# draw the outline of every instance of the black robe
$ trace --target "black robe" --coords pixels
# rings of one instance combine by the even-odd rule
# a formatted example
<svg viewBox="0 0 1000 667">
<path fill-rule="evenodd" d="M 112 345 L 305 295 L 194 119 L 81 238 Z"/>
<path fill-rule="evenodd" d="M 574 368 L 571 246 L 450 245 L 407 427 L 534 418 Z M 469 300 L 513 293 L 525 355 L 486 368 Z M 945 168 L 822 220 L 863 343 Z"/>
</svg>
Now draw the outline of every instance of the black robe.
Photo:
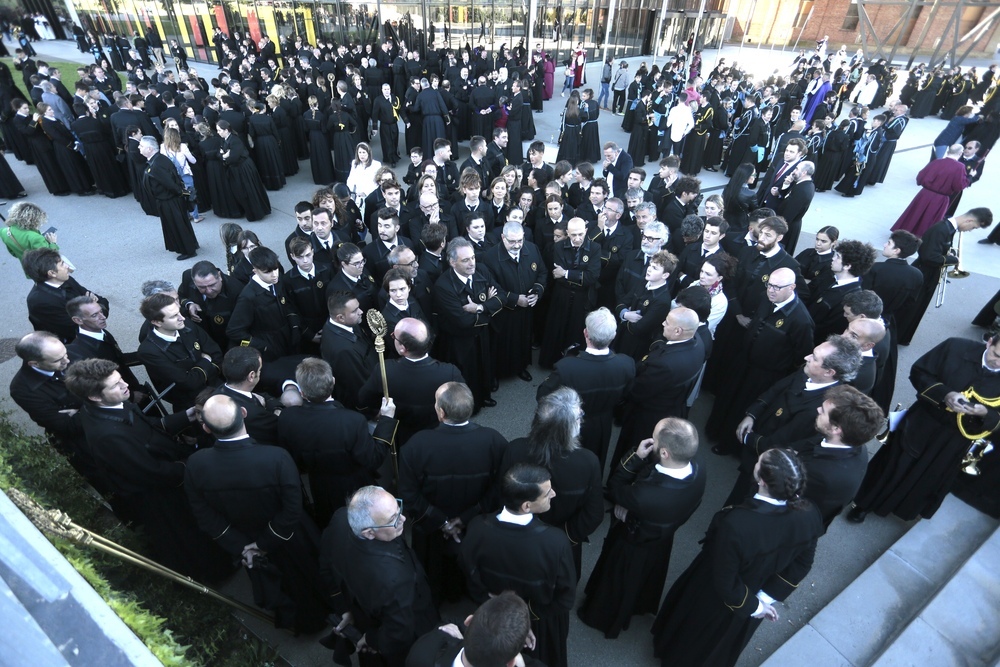
<svg viewBox="0 0 1000 667">
<path fill-rule="evenodd" d="M 857 508 L 884 516 L 892 513 L 904 520 L 932 517 L 960 473 L 960 463 L 974 441 L 960 433 L 956 414 L 946 408 L 945 396 L 952 391 L 962 392 L 972 389 L 986 400 L 1000 398 L 1000 375 L 983 368 L 984 343 L 966 339 L 949 338 L 918 359 L 911 368 L 910 380 L 917 392 L 917 401 L 910 406 L 902 422 L 872 459 L 855 501 Z M 1000 425 L 1000 411 L 987 406 L 987 415 L 983 418 L 963 416 L 961 421 L 967 433 L 993 440 L 992 434 Z M 969 399 L 975 405 L 980 401 Z"/>
<path fill-rule="evenodd" d="M 70 188 L 59 164 L 51 141 L 43 131 L 40 120 L 36 122 L 25 116 L 15 115 L 13 122 L 15 126 L 27 139 L 36 166 L 45 184 L 46 189 L 53 195 L 65 195 L 70 192 Z"/>
<path fill-rule="evenodd" d="M 523 99 L 520 93 L 509 99 L 510 109 L 507 120 L 508 142 L 506 150 L 506 156 L 509 164 L 520 165 L 524 162 L 523 151 L 522 120 L 524 109 Z"/>
<path fill-rule="evenodd" d="M 277 129 L 270 117 L 263 113 L 254 113 L 248 120 L 248 133 L 253 143 L 253 159 L 262 182 L 267 190 L 280 190 L 285 184 L 285 165 L 279 142 Z"/>
<path fill-rule="evenodd" d="M 225 169 L 223 187 L 227 187 L 248 221 L 256 221 L 269 215 L 271 211 L 271 204 L 256 167 L 251 159 L 244 143 L 234 131 L 223 142 L 220 152 Z"/>
<path fill-rule="evenodd" d="M 160 221 L 166 250 L 184 255 L 194 255 L 199 247 L 188 211 L 188 203 L 184 194 L 185 187 L 172 161 L 164 155 L 157 153 L 148 162 L 144 172 L 143 186 L 155 204 Z"/>
<path fill-rule="evenodd" d="M 563 531 L 534 518 L 525 526 L 499 521 L 495 515 L 482 515 L 472 520 L 461 547 L 460 561 L 466 574 L 470 595 L 478 605 L 490 597 L 511 589 L 528 603 L 532 612 L 531 628 L 536 638 L 536 647 L 530 653 L 550 667 L 568 667 L 566 645 L 569 626 L 569 612 L 574 605 L 576 581 L 570 541 Z"/>
<path fill-rule="evenodd" d="M 317 109 L 310 109 L 303 116 L 309 139 L 309 155 L 311 171 L 314 183 L 318 185 L 330 185 L 336 180 L 329 142 L 326 134 L 327 116 Z"/>
<path fill-rule="evenodd" d="M 220 375 L 219 366 L 222 362 L 223 354 L 218 346 L 202 328 L 188 326 L 179 332 L 178 340 L 171 343 L 151 331 L 139 345 L 137 353 L 155 387 L 173 407 L 176 413 L 194 405 L 197 394 L 206 387 L 215 387 L 219 382 Z M 207 359 L 202 355 L 208 355 L 212 359 Z"/>
<path fill-rule="evenodd" d="M 676 479 L 657 470 L 653 458 L 641 459 L 632 452 L 617 465 L 607 484 L 612 501 L 629 511 L 624 522 L 612 517 L 612 524 L 595 567 L 586 586 L 586 597 L 577 614 L 585 624 L 604 632 L 606 638 L 612 639 L 628 628 L 632 616 L 657 612 L 665 582 L 676 530 L 687 521 L 700 504 L 706 485 L 706 475 L 703 465 L 692 460 L 692 472 L 684 479 Z"/>
<path fill-rule="evenodd" d="M 275 613 L 275 626 L 305 633 L 315 632 L 325 627 L 328 608 L 321 592 L 318 562 L 318 532 L 315 525 L 302 511 L 302 494 L 298 471 L 289 453 L 278 447 L 258 444 L 245 435 L 240 439 L 216 442 L 215 446 L 198 451 L 189 458 L 184 477 L 186 495 L 201 530 L 234 558 L 240 557 L 245 546 L 254 543 L 263 551 L 273 571 L 256 563 L 248 572 L 254 585 L 254 600 L 256 604 Z"/>
<path fill-rule="evenodd" d="M 73 131 L 84 147 L 85 159 L 101 193 L 110 198 L 116 198 L 129 193 L 129 185 L 121 163 L 116 158 L 114 146 L 110 135 L 96 118 L 84 116 L 75 120 L 71 125 Z"/>
<path fill-rule="evenodd" d="M 557 264 L 568 272 L 563 278 L 553 279 L 550 291 L 550 305 L 538 364 L 544 368 L 550 368 L 560 359 L 564 350 L 570 345 L 583 343 L 582 332 L 586 316 L 596 306 L 596 294 L 601 268 L 601 246 L 585 238 L 580 248 L 575 248 L 568 239 L 553 247 L 553 267 Z"/>
<path fill-rule="evenodd" d="M 499 379 L 513 376 L 526 369 L 531 364 L 532 354 L 531 343 L 533 319 L 536 315 L 534 308 L 518 307 L 517 302 L 520 294 L 543 296 L 547 284 L 548 272 L 537 246 L 526 241 L 520 250 L 518 263 L 514 261 L 502 242 L 484 252 L 483 263 L 493 275 L 500 289 L 498 296 L 505 307 L 491 319 L 491 353 L 494 376 Z"/>
<path fill-rule="evenodd" d="M 297 353 L 300 340 L 299 316 L 286 291 L 286 285 L 281 282 L 267 289 L 255 280 L 251 279 L 240 294 L 227 327 L 227 334 L 233 345 L 251 346 L 259 350 L 264 364 Z"/>
<path fill-rule="evenodd" d="M 71 191 L 78 195 L 89 194 L 94 190 L 94 179 L 84 158 L 75 148 L 77 139 L 69 129 L 60 121 L 43 117 L 40 122 L 44 132 L 51 139 L 55 160 L 63 174 Z"/>
<path fill-rule="evenodd" d="M 327 119 L 327 131 L 330 137 L 330 142 L 333 153 L 333 164 L 335 179 L 345 184 L 349 176 L 357 142 L 353 139 L 353 135 L 357 128 L 357 124 L 354 116 L 344 111 L 330 113 Z"/>
<path fill-rule="evenodd" d="M 710 526 L 701 552 L 670 589 L 651 630 L 654 637 L 654 653 L 665 667 L 732 667 L 762 621 L 751 618 L 758 606 L 757 592 L 761 591 L 782 602 L 807 575 L 812 565 L 817 540 L 823 529 L 819 514 L 813 506 L 799 510 L 754 499 L 741 506 L 724 509 L 716 515 Z"/>
</svg>

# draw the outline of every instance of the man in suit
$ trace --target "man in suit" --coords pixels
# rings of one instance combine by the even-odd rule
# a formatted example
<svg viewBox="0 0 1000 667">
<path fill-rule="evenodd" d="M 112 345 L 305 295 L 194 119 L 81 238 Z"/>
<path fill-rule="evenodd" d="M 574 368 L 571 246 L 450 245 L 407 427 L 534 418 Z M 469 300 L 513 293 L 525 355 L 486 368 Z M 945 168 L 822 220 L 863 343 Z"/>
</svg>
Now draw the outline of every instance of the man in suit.
<svg viewBox="0 0 1000 667">
<path fill-rule="evenodd" d="M 523 664 L 527 667 L 537 667 L 543 664 L 536 659 L 521 653 L 527 645 L 531 628 L 531 617 L 528 605 L 513 592 L 507 591 L 486 600 L 472 615 L 467 617 L 461 630 L 455 624 L 448 624 L 431 631 L 419 639 L 411 649 L 407 660 L 409 664 L 430 665 L 452 665 L 458 662 L 468 666 Z"/>
<path fill-rule="evenodd" d="M 701 183 L 699 179 L 688 176 L 682 176 L 676 180 L 670 191 L 661 202 L 657 209 L 657 219 L 668 227 L 671 237 L 672 247 L 676 247 L 681 240 L 681 226 L 685 217 L 697 213 L 697 207 L 695 203 L 701 192 Z"/>
<path fill-rule="evenodd" d="M 40 331 L 24 335 L 15 346 L 15 352 L 22 361 L 22 365 L 13 378 L 9 387 L 9 395 L 20 408 L 26 412 L 31 420 L 44 429 L 49 441 L 58 452 L 65 456 L 72 466 L 96 488 L 103 491 L 106 487 L 102 483 L 92 456 L 88 448 L 81 421 L 78 412 L 83 402 L 68 391 L 64 379 L 64 372 L 71 362 L 63 343 L 51 333 Z"/>
<path fill-rule="evenodd" d="M 736 328 L 737 338 L 731 342 L 739 353 L 729 356 L 725 365 L 725 380 L 716 386 L 716 398 L 704 432 L 717 443 L 712 449 L 714 454 L 725 455 L 739 451 L 733 437 L 737 424 L 743 419 L 747 406 L 770 386 L 793 371 L 813 347 L 813 322 L 807 308 L 796 293 L 795 273 L 786 266 L 770 272 L 765 286 L 766 300 L 759 305 L 752 319 L 747 320 L 744 330 Z"/>
<path fill-rule="evenodd" d="M 278 416 L 282 406 L 280 401 L 254 391 L 261 380 L 262 359 L 260 353 L 255 347 L 233 347 L 224 355 L 221 370 L 225 382 L 215 390 L 214 395 L 228 396 L 244 411 L 243 420 L 247 431 L 257 444 L 281 445 L 278 435 Z"/>
<path fill-rule="evenodd" d="M 596 224 L 599 218 L 603 214 L 610 190 L 607 180 L 601 179 L 596 179 L 592 183 L 587 195 L 587 200 L 580 205 L 575 213 L 575 217 L 581 218 L 587 222 L 592 224 Z"/>
<path fill-rule="evenodd" d="M 496 127 L 493 131 L 493 139 L 488 146 L 486 159 L 490 167 L 492 179 L 498 178 L 504 167 L 506 167 L 509 163 L 506 156 L 506 149 L 509 137 L 506 128 Z"/>
<path fill-rule="evenodd" d="M 71 319 L 66 309 L 68 302 L 75 297 L 84 296 L 95 297 L 103 310 L 106 317 L 109 313 L 109 305 L 107 299 L 96 295 L 79 284 L 71 275 L 73 271 L 65 261 L 57 250 L 42 248 L 26 252 L 22 259 L 22 267 L 26 275 L 35 282 L 27 297 L 28 319 L 36 331 L 47 331 L 57 336 L 65 343 L 71 343 L 77 335 L 78 327 Z"/>
<path fill-rule="evenodd" d="M 614 142 L 606 142 L 603 147 L 603 173 L 609 183 L 614 196 L 623 199 L 626 192 L 628 176 L 634 165 L 632 157 Z"/>
<path fill-rule="evenodd" d="M 202 328 L 187 326 L 175 297 L 166 293 L 158 293 L 145 298 L 140 307 L 140 312 L 152 328 L 150 332 L 140 344 L 137 351 L 138 357 L 145 367 L 153 385 L 171 404 L 176 412 L 192 407 L 198 394 L 207 387 L 215 387 L 219 381 L 219 369 L 223 356 L 222 351 Z"/>
<path fill-rule="evenodd" d="M 336 381 L 334 397 L 343 404 L 352 409 L 357 409 L 359 404 L 359 390 L 372 373 L 377 363 L 374 347 L 360 326 L 363 318 L 363 312 L 356 297 L 353 293 L 342 291 L 332 291 L 328 293 L 327 304 L 329 317 L 322 331 L 321 344 L 322 358 L 330 364 Z"/>
<path fill-rule="evenodd" d="M 370 273 L 376 285 L 381 285 L 384 277 L 389 268 L 388 255 L 397 245 L 409 246 L 411 244 L 406 239 L 399 235 L 400 227 L 400 221 L 395 212 L 387 208 L 383 208 L 378 212 L 376 230 L 378 239 L 374 239 L 363 248 L 362 253 L 366 263 L 366 267 Z"/>
<path fill-rule="evenodd" d="M 773 160 L 761 180 L 757 193 L 757 199 L 758 207 L 765 206 L 773 209 L 777 209 L 780 191 L 785 178 L 793 172 L 808 153 L 806 142 L 800 138 L 791 138 L 784 147 L 781 161 Z"/>
<path fill-rule="evenodd" d="M 124 380 L 132 387 L 140 387 L 141 384 L 129 367 L 140 364 L 135 353 L 124 353 L 115 338 L 107 328 L 108 321 L 103 309 L 95 297 L 86 295 L 71 299 L 65 307 L 72 321 L 78 326 L 78 333 L 73 342 L 65 347 L 71 362 L 89 358 L 101 358 L 113 361 L 117 364 Z"/>
<path fill-rule="evenodd" d="M 227 327 L 237 300 L 244 287 L 236 278 L 224 273 L 210 261 L 199 261 L 191 269 L 184 271 L 178 289 L 178 298 L 181 304 L 181 311 L 185 318 L 201 326 L 223 351 L 229 347 L 229 340 L 226 334 Z"/>
<path fill-rule="evenodd" d="M 777 203 L 777 213 L 785 219 L 789 229 L 783 241 L 784 248 L 789 254 L 794 255 L 801 229 L 803 220 L 811 205 L 815 192 L 815 184 L 812 179 L 815 169 L 814 163 L 804 160 L 799 162 L 790 176 L 786 176 L 781 185 L 780 199 Z"/>
<path fill-rule="evenodd" d="M 940 221 L 931 226 L 923 236 L 918 252 L 917 260 L 912 265 L 923 273 L 923 284 L 911 314 L 904 327 L 899 328 L 899 345 L 909 345 L 923 315 L 932 300 L 940 282 L 942 270 L 958 263 L 958 258 L 951 251 L 955 233 L 987 228 L 992 224 L 993 218 L 991 210 L 987 208 L 974 208 L 964 214 Z"/>
<path fill-rule="evenodd" d="M 847 324 L 842 305 L 845 295 L 861 290 L 861 279 L 874 264 L 876 256 L 874 248 L 869 244 L 854 240 L 840 240 L 834 250 L 830 268 L 834 281 L 826 286 L 821 286 L 814 290 L 809 301 L 809 311 L 814 323 L 814 340 L 818 345 L 830 335 L 843 332 Z"/>
<path fill-rule="evenodd" d="M 849 321 L 843 335 L 857 343 L 861 351 L 862 357 L 862 362 L 857 374 L 850 384 L 865 394 L 870 395 L 885 362 L 885 358 L 876 352 L 876 348 L 886 337 L 886 328 L 882 321 L 877 318 L 857 317 Z"/>
<path fill-rule="evenodd" d="M 492 484 L 499 472 L 507 441 L 495 430 L 470 422 L 474 406 L 473 394 L 465 384 L 449 381 L 435 391 L 434 411 L 440 424 L 434 429 L 420 431 L 412 437 L 402 451 L 399 472 L 399 494 L 409 511 L 413 523 L 412 546 L 427 573 L 432 592 L 437 600 L 457 601 L 465 590 L 456 555 L 449 542 L 459 544 L 467 526 L 474 517 L 493 508 Z"/>
<path fill-rule="evenodd" d="M 588 224 L 588 236 L 591 242 L 601 246 L 601 269 L 597 294 L 597 302 L 598 306 L 611 307 L 615 305 L 615 284 L 618 272 L 627 256 L 633 248 L 633 233 L 621 224 L 621 219 L 625 212 L 625 203 L 620 199 L 615 197 L 608 200 L 604 206 L 603 215 L 599 215 L 596 223 Z"/>
<path fill-rule="evenodd" d="M 697 332 L 700 322 L 697 314 L 691 309 L 680 307 L 670 311 L 663 323 L 663 340 L 654 342 L 647 355 L 637 369 L 635 379 L 625 399 L 624 424 L 612 460 L 620 461 L 626 452 L 631 451 L 652 431 L 660 420 L 666 417 L 687 417 L 687 399 L 700 375 L 705 359 L 705 349 Z"/>
<path fill-rule="evenodd" d="M 815 347 L 807 357 L 805 366 L 779 381 L 758 397 L 746 410 L 746 415 L 737 427 L 736 435 L 741 444 L 741 456 L 740 473 L 724 506 L 740 504 L 747 496 L 751 495 L 756 484 L 754 480 L 754 464 L 764 451 L 810 436 L 813 432 L 818 407 L 822 405 L 826 391 L 830 388 L 850 381 L 855 377 L 861 364 L 861 351 L 857 344 L 843 336 L 837 335 Z"/>
<path fill-rule="evenodd" d="M 374 433 L 370 434 L 367 421 L 363 415 L 348 409 L 332 398 L 335 387 L 335 380 L 330 365 L 321 359 L 309 357 L 300 362 L 295 372 L 295 380 L 303 399 L 302 405 L 285 408 L 277 419 L 278 440 L 290 453 L 302 470 L 307 473 L 317 521 L 324 528 L 336 510 L 344 506 L 349 495 L 361 487 L 375 483 L 378 471 L 393 444 L 393 435 L 397 429 L 393 399 L 377 399 L 374 411 L 379 414 Z"/>
<path fill-rule="evenodd" d="M 203 426 L 216 440 L 214 446 L 202 449 L 189 458 L 183 474 L 183 487 L 199 527 L 233 558 L 240 558 L 246 568 L 254 568 L 256 558 L 266 557 L 269 565 L 280 573 L 280 591 L 272 604 L 276 627 L 291 628 L 296 632 L 313 633 L 325 627 L 328 610 L 321 591 L 317 558 L 318 546 L 317 531 L 311 519 L 303 513 L 301 484 L 297 467 L 285 449 L 260 443 L 248 433 L 245 421 L 245 408 L 230 396 L 216 395 L 207 400 L 201 412 Z"/>
<path fill-rule="evenodd" d="M 531 344 L 535 307 L 544 293 L 548 280 L 548 271 L 537 245 L 526 241 L 524 228 L 519 222 L 507 222 L 503 227 L 501 243 L 484 252 L 483 263 L 494 277 L 499 288 L 498 295 L 505 307 L 492 318 L 491 329 L 493 372 L 496 380 L 515 375 L 528 383 L 533 379 L 527 367 L 531 364 L 532 353 Z"/>
<path fill-rule="evenodd" d="M 478 266 L 472 244 L 462 236 L 449 242 L 447 253 L 449 266 L 435 284 L 433 301 L 438 320 L 443 349 L 448 351 L 449 360 L 460 369 L 475 397 L 476 408 L 496 406 L 496 401 L 490 397 L 492 389 L 492 371 L 489 326 L 494 316 L 504 307 L 498 295 L 499 289 L 490 271 L 483 266 Z"/>
<path fill-rule="evenodd" d="M 540 399 L 562 385 L 575 389 L 582 399 L 584 416 L 580 431 L 580 445 L 597 455 L 603 475 L 613 424 L 613 411 L 630 388 L 636 373 L 634 360 L 630 356 L 617 354 L 609 349 L 617 332 L 617 324 L 613 315 L 608 309 L 602 307 L 588 314 L 585 321 L 584 338 L 586 347 L 575 355 L 567 356 L 556 362 L 553 371 L 538 388 L 535 399 Z"/>
</svg>

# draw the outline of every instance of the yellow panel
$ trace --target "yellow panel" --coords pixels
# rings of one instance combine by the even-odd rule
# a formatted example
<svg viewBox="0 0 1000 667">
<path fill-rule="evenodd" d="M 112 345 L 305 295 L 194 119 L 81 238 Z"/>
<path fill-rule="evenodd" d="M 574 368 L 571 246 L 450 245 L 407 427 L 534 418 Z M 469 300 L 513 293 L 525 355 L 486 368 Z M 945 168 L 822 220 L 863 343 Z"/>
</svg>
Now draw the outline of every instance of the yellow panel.
<svg viewBox="0 0 1000 667">
<path fill-rule="evenodd" d="M 177 17 L 178 30 L 180 34 L 180 38 L 179 42 L 182 44 L 194 44 L 194 40 L 190 37 L 188 27 L 188 19 L 190 8 L 190 4 L 186 3 L 177 3 L 175 6 L 175 13 Z M 164 48 L 169 49 L 169 43 L 167 43 Z"/>
<path fill-rule="evenodd" d="M 214 52 L 214 45 L 211 41 L 214 34 L 214 27 L 212 21 L 213 15 L 206 11 L 206 13 L 202 14 L 201 18 L 208 41 L 208 42 L 204 47 Z"/>
<path fill-rule="evenodd" d="M 313 15 L 313 9 L 309 6 L 303 5 L 299 5 L 303 17 L 305 22 L 306 30 L 306 40 L 308 44 L 316 44 L 315 25 Z"/>
<path fill-rule="evenodd" d="M 260 3 L 257 6 L 258 16 L 263 22 L 266 34 L 270 37 L 273 42 L 276 42 L 278 33 L 273 5 Z"/>
</svg>

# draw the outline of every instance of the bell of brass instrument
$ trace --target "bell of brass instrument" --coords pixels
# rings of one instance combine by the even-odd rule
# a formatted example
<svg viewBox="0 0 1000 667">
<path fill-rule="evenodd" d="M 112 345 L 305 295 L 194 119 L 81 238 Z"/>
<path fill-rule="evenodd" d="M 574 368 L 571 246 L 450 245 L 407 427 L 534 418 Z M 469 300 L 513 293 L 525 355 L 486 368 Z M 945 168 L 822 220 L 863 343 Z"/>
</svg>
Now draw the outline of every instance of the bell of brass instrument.
<svg viewBox="0 0 1000 667">
<path fill-rule="evenodd" d="M 959 238 L 956 255 L 958 259 L 958 263 L 949 270 L 947 276 L 950 278 L 961 279 L 969 276 L 970 272 L 962 269 L 962 248 L 964 232 L 959 231 Z"/>
<path fill-rule="evenodd" d="M 977 465 L 991 446 L 991 442 L 984 438 L 980 438 L 974 441 L 962 461 L 962 472 L 969 475 L 975 476 L 979 476 L 981 473 Z"/>
</svg>

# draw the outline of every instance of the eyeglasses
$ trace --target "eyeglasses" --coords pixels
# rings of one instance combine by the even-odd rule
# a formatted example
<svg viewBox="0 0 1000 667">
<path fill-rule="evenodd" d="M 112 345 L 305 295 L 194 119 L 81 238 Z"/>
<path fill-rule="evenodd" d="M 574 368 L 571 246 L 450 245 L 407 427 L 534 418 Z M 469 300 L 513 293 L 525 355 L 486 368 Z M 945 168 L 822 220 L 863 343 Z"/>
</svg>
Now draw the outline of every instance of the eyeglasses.
<svg viewBox="0 0 1000 667">
<path fill-rule="evenodd" d="M 416 259 L 413 260 L 413 261 L 406 263 L 399 262 L 395 265 L 398 267 L 405 267 L 409 268 L 410 267 L 417 266 L 420 262 Z"/>
<path fill-rule="evenodd" d="M 643 241 L 650 242 L 659 242 L 663 240 L 661 237 L 653 237 L 643 234 L 641 237 Z"/>
<path fill-rule="evenodd" d="M 348 262 L 349 265 L 354 267 L 359 268 L 363 267 L 366 263 L 366 260 L 363 258 L 359 260 L 354 262 Z"/>
<path fill-rule="evenodd" d="M 794 285 L 794 283 L 787 284 L 783 285 L 777 285 L 768 283 L 766 288 L 770 291 L 778 291 L 787 287 Z"/>
<path fill-rule="evenodd" d="M 375 530 L 385 528 L 391 528 L 395 529 L 399 527 L 402 517 L 403 499 L 395 498 L 398 506 L 398 511 L 388 524 L 382 525 L 369 526 L 367 529 Z"/>
</svg>

